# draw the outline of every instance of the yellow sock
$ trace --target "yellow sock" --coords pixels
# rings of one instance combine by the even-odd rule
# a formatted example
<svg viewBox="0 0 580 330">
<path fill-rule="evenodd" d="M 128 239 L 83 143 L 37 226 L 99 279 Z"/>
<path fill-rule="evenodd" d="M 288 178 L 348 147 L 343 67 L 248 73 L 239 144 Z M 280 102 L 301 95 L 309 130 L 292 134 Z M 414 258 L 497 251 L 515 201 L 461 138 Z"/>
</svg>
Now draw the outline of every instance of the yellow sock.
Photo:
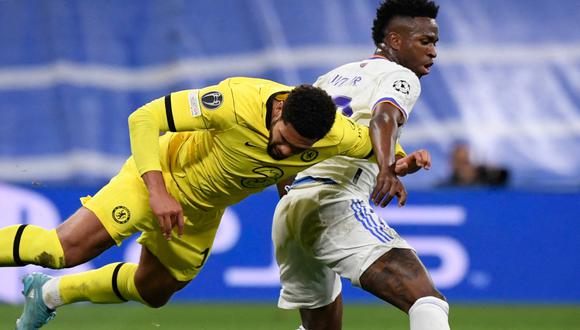
<svg viewBox="0 0 580 330">
<path fill-rule="evenodd" d="M 66 275 L 61 277 L 59 286 L 60 296 L 63 304 L 68 304 L 80 301 L 90 301 L 94 303 L 122 303 L 131 300 L 147 304 L 141 297 L 135 285 L 134 276 L 137 269 L 137 264 L 125 263 L 113 263 L 98 269 L 73 275 Z"/>
<path fill-rule="evenodd" d="M 22 266 L 28 264 L 33 264 L 56 269 L 63 268 L 65 264 L 63 250 L 55 230 L 47 230 L 37 226 L 31 225 L 14 225 L 0 229 L 0 266 Z"/>
</svg>

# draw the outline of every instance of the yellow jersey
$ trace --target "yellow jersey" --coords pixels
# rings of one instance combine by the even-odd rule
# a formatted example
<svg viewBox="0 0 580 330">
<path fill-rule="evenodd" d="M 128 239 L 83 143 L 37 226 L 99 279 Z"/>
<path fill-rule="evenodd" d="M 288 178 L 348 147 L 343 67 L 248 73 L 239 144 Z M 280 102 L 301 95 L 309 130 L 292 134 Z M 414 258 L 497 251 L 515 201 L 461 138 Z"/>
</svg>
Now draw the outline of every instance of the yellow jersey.
<svg viewBox="0 0 580 330">
<path fill-rule="evenodd" d="M 293 87 L 262 79 L 237 77 L 224 80 L 216 85 L 199 89 L 183 90 L 155 100 L 138 109 L 130 117 L 130 132 L 133 157 L 140 174 L 153 170 L 169 173 L 190 203 L 204 210 L 223 208 L 238 202 L 246 197 L 328 158 L 338 155 L 362 158 L 372 155 L 372 145 L 367 126 L 360 125 L 338 113 L 330 132 L 309 149 L 282 160 L 273 160 L 266 151 L 269 139 L 267 102 L 270 97 L 287 94 Z M 160 132 L 172 131 L 158 137 Z"/>
</svg>

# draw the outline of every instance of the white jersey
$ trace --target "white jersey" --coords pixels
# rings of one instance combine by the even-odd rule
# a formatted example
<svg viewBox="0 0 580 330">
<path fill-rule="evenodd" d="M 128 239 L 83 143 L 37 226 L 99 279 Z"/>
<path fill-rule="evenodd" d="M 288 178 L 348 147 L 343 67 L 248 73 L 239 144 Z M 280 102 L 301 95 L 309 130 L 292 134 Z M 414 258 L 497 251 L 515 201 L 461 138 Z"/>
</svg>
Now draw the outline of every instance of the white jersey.
<svg viewBox="0 0 580 330">
<path fill-rule="evenodd" d="M 332 97 L 340 112 L 361 124 L 369 125 L 371 114 L 376 105 L 383 102 L 391 103 L 403 113 L 406 122 L 420 94 L 421 89 L 418 77 L 410 70 L 400 65 L 378 56 L 368 59 L 343 65 L 319 77 L 314 85 L 323 89 Z M 297 175 L 296 180 L 307 177 L 330 179 L 348 189 L 368 194 L 372 191 L 378 170 L 376 163 L 362 159 L 358 159 L 342 156 L 336 156 L 310 167 Z"/>
</svg>

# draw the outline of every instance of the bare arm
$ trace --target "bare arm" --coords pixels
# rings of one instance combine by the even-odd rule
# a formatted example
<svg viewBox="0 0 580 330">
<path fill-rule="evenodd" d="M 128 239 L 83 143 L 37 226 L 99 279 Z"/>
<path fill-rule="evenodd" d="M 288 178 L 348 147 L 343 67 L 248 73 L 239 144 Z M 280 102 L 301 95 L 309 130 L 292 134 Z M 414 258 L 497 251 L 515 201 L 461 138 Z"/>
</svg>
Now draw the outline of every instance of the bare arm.
<svg viewBox="0 0 580 330">
<path fill-rule="evenodd" d="M 280 199 L 281 198 L 285 195 L 287 194 L 286 187 L 292 184 L 296 176 L 292 176 L 288 178 L 280 181 L 277 184 L 277 188 Z"/>
<path fill-rule="evenodd" d="M 161 170 L 161 166 L 159 156 L 159 133 L 170 129 L 167 118 L 167 113 L 164 99 L 158 99 L 138 109 L 129 116 L 129 128 L 132 154 L 140 174 L 145 183 L 149 193 L 149 201 L 152 212 L 156 216 L 161 231 L 166 239 L 170 241 L 172 228 L 177 224 L 178 230 L 178 235 L 182 235 L 184 226 L 183 211 L 181 206 L 174 197 L 167 192 Z"/>
<path fill-rule="evenodd" d="M 392 104 L 385 102 L 378 104 L 374 109 L 369 128 L 374 152 L 376 156 L 379 167 L 379 171 L 376 181 L 376 185 L 371 196 L 372 201 L 377 205 L 384 207 L 396 196 L 398 197 L 399 205 L 403 207 L 407 198 L 407 193 L 405 188 L 395 173 L 394 160 L 395 162 L 395 146 L 398 127 L 404 120 L 402 112 Z"/>
</svg>

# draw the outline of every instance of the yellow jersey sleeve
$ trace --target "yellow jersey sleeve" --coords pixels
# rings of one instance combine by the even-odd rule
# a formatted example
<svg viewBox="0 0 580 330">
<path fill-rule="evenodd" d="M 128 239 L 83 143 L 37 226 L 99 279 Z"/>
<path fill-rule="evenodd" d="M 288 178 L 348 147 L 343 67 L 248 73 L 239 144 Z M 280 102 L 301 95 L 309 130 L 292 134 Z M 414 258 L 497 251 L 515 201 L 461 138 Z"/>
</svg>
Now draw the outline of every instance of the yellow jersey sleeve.
<svg viewBox="0 0 580 330">
<path fill-rule="evenodd" d="M 343 129 L 343 136 L 338 147 L 338 154 L 358 158 L 368 158 L 372 153 L 372 144 L 369 132 L 369 128 L 363 125 L 358 124 L 352 120 L 340 114 L 337 114 L 334 126 Z"/>
<path fill-rule="evenodd" d="M 401 145 L 400 146 L 398 139 L 395 146 L 395 155 L 396 157 L 400 157 L 402 158 L 407 156 L 406 152 L 405 151 Z"/>
<path fill-rule="evenodd" d="M 169 131 L 175 132 L 179 131 L 208 130 L 214 129 L 219 130 L 225 130 L 234 125 L 236 121 L 231 90 L 226 83 L 222 82 L 218 85 L 196 90 L 186 90 L 173 93 L 150 102 L 138 109 L 129 116 L 129 129 L 132 153 L 140 174 L 156 170 L 161 171 L 159 152 L 159 133 Z"/>
<path fill-rule="evenodd" d="M 351 119 L 337 113 L 337 118 L 331 132 L 335 132 L 336 128 L 342 129 L 344 133 L 343 137 L 340 143 L 338 152 L 339 154 L 356 158 L 370 158 L 376 163 L 376 158 L 373 153 L 372 148 L 372 142 L 370 137 L 369 128 L 363 125 L 358 124 Z M 395 156 L 405 157 L 408 156 L 397 139 L 395 146 Z"/>
</svg>

